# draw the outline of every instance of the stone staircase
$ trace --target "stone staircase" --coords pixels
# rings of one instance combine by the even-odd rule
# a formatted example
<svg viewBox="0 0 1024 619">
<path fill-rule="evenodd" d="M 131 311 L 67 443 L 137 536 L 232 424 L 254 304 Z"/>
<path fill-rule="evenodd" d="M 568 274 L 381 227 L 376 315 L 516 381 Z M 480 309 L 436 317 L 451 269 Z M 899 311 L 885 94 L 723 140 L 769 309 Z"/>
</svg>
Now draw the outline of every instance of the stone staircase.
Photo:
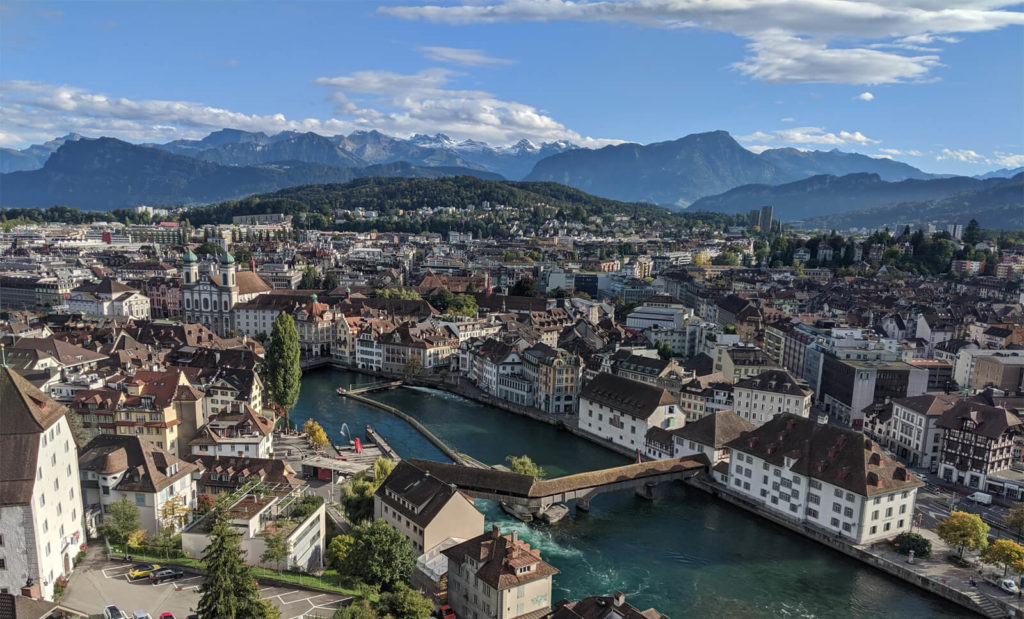
<svg viewBox="0 0 1024 619">
<path fill-rule="evenodd" d="M 986 595 L 976 591 L 964 592 L 975 604 L 983 615 L 991 619 L 999 619 L 1006 618 L 1010 616 L 1002 607 Z"/>
</svg>

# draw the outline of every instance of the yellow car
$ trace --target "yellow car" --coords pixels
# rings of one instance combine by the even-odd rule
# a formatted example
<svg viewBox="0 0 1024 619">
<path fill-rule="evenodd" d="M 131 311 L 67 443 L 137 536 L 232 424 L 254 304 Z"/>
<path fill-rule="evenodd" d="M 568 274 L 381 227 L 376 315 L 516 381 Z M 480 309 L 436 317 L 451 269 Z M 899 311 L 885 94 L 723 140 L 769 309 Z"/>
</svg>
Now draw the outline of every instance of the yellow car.
<svg viewBox="0 0 1024 619">
<path fill-rule="evenodd" d="M 152 572 L 159 569 L 161 565 L 153 564 L 137 564 L 130 569 L 128 573 L 129 580 L 133 580 L 148 577 Z"/>
</svg>

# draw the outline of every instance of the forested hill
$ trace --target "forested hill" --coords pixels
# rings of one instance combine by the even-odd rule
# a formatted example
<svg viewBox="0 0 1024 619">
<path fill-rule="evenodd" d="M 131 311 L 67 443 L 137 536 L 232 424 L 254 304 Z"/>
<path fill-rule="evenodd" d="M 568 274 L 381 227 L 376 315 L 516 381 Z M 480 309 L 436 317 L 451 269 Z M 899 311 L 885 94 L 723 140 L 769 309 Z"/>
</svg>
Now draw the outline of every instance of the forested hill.
<svg viewBox="0 0 1024 619">
<path fill-rule="evenodd" d="M 363 222 L 379 230 L 406 229 L 406 222 L 417 218 L 412 212 L 422 208 L 444 209 L 449 207 L 461 210 L 476 206 L 482 220 L 507 222 L 562 212 L 572 221 L 584 222 L 591 216 L 626 215 L 631 217 L 643 216 L 649 219 L 669 219 L 672 215 L 667 209 L 646 204 L 620 202 L 598 197 L 552 182 L 491 181 L 468 176 L 433 178 L 361 178 L 344 184 L 305 185 L 190 210 L 187 219 L 194 225 L 230 222 L 233 216 L 274 212 L 300 216 L 304 213 L 307 227 L 326 229 L 339 217 L 339 211 L 374 210 L 379 218 Z M 455 224 L 465 216 L 437 213 L 425 219 L 441 220 L 451 218 Z M 509 211 L 497 211 L 499 205 L 511 208 L 515 217 Z M 358 225 L 347 226 L 349 229 L 359 229 Z M 354 224 L 355 216 L 346 219 Z M 399 221 L 389 222 L 393 215 Z M 340 219 L 345 220 L 345 213 L 341 212 Z M 445 229 L 460 229 L 462 225 Z"/>
</svg>

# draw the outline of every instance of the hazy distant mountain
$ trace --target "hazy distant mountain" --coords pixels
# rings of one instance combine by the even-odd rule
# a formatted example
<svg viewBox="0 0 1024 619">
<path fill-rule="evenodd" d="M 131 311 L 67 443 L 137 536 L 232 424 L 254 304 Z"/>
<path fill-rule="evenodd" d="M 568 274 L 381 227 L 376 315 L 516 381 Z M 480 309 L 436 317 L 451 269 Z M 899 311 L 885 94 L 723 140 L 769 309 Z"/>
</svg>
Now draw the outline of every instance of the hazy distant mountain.
<svg viewBox="0 0 1024 619">
<path fill-rule="evenodd" d="M 41 168 L 51 154 L 67 141 L 76 141 L 82 139 L 81 135 L 71 133 L 62 137 L 52 140 L 40 145 L 32 145 L 22 150 L 17 150 L 6 148 L 0 148 L 0 173 L 10 172 L 22 170 L 31 170 Z"/>
<path fill-rule="evenodd" d="M 761 158 L 778 168 L 783 175 L 794 181 L 812 176 L 825 174 L 839 176 L 856 173 L 876 173 L 883 181 L 899 181 L 909 179 L 926 179 L 936 177 L 908 164 L 890 159 L 872 157 L 856 153 L 847 153 L 834 149 L 830 151 L 804 151 L 793 148 L 768 149 L 759 154 Z"/>
<path fill-rule="evenodd" d="M 297 161 L 347 167 L 365 166 L 367 162 L 340 147 L 330 139 L 312 132 L 304 133 L 288 132 L 269 137 L 264 134 L 225 129 L 211 134 L 202 140 L 181 140 L 162 145 L 152 145 L 162 150 L 226 165 L 252 165 L 286 161 Z"/>
<path fill-rule="evenodd" d="M 540 159 L 579 147 L 567 142 L 553 142 L 537 145 L 527 140 L 505 147 L 492 147 L 483 142 L 472 140 L 457 141 L 444 134 L 428 135 L 418 134 L 406 139 L 387 136 L 377 131 L 352 133 L 348 136 L 335 136 L 332 140 L 343 148 L 370 162 L 384 162 L 404 160 L 421 166 L 454 165 L 493 171 L 507 178 L 517 179 L 525 176 Z"/>
<path fill-rule="evenodd" d="M 1014 177 L 1023 172 L 1024 172 L 1024 166 L 1011 169 L 1005 168 L 993 171 L 983 174 L 974 176 L 974 178 L 982 179 L 997 178 L 1004 178 L 1009 179 Z"/>
<path fill-rule="evenodd" d="M 1000 183 L 996 180 L 984 181 L 968 177 L 941 178 L 924 180 L 910 179 L 898 182 L 888 182 L 881 179 L 878 174 L 857 173 L 843 176 L 821 175 L 781 185 L 754 184 L 737 187 L 719 195 L 702 198 L 691 205 L 691 209 L 725 213 L 742 213 L 763 205 L 774 205 L 774 216 L 784 221 L 804 220 L 813 217 L 871 208 L 898 202 L 933 200 Z"/>
<path fill-rule="evenodd" d="M 781 182 L 781 172 L 774 166 L 740 145 L 725 130 L 693 134 L 677 140 L 644 145 L 632 143 L 606 147 L 596 150 L 577 149 L 548 157 L 538 162 L 525 180 L 558 182 L 601 196 L 620 200 L 652 202 L 663 205 L 685 206 L 702 196 L 715 194 L 743 184 Z"/>
<path fill-rule="evenodd" d="M 806 223 L 810 226 L 842 229 L 854 227 L 875 227 L 892 224 L 896 222 L 914 224 L 937 223 L 966 223 L 971 219 L 976 219 L 982 227 L 992 229 L 1024 229 L 1024 171 L 1009 179 L 996 178 L 982 182 L 980 187 L 943 198 L 924 201 L 898 203 L 879 207 L 808 219 Z"/>
<path fill-rule="evenodd" d="M 155 148 L 134 145 L 111 138 L 66 142 L 48 160 L 42 169 L 0 174 L 0 206 L 48 206 L 59 204 L 94 210 L 105 210 L 142 204 L 163 205 L 206 203 L 303 184 L 345 182 L 364 176 L 395 176 L 432 177 L 465 174 L 479 175 L 491 179 L 501 179 L 497 175 L 460 168 L 424 168 L 402 162 L 354 168 L 295 161 L 256 166 L 229 166 L 166 152 Z"/>
</svg>

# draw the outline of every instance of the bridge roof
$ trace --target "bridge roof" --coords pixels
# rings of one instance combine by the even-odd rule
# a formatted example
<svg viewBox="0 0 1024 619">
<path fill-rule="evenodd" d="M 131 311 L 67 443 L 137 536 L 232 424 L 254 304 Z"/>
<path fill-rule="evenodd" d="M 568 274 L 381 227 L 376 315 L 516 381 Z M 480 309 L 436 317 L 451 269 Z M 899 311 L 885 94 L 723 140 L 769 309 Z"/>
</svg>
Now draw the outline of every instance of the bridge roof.
<svg viewBox="0 0 1024 619">
<path fill-rule="evenodd" d="M 447 483 L 452 483 L 464 490 L 490 492 L 525 498 L 536 498 L 619 482 L 705 468 L 709 464 L 705 456 L 697 455 L 685 458 L 659 460 L 570 475 L 548 480 L 537 480 L 530 476 L 492 469 L 485 469 L 421 460 L 411 459 L 410 463 Z"/>
</svg>

